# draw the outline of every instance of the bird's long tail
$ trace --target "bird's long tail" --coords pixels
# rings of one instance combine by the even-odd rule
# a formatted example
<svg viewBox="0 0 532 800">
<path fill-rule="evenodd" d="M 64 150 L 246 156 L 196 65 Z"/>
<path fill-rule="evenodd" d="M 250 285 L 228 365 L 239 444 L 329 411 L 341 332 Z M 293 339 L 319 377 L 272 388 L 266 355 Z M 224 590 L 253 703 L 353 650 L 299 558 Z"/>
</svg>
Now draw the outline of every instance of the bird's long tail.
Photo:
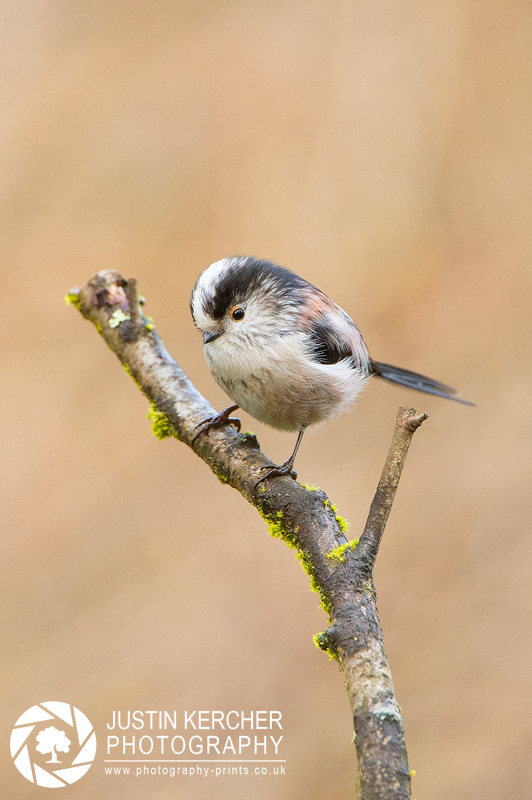
<svg viewBox="0 0 532 800">
<path fill-rule="evenodd" d="M 476 404 L 456 396 L 457 390 L 442 383 L 417 373 L 387 364 L 373 361 L 371 361 L 371 367 L 372 373 L 390 382 L 398 384 L 422 392 L 434 395 L 459 402 L 468 405 L 473 406 Z"/>
</svg>

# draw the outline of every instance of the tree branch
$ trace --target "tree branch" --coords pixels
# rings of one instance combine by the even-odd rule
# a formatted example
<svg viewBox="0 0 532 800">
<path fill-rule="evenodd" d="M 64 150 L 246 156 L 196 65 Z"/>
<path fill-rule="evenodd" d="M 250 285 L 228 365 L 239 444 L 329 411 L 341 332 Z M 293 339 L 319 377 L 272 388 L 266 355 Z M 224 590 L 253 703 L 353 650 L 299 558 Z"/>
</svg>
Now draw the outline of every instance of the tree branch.
<svg viewBox="0 0 532 800">
<path fill-rule="evenodd" d="M 67 297 L 97 329 L 151 403 L 154 432 L 160 437 L 172 435 L 190 447 L 206 462 L 221 481 L 234 487 L 255 507 L 267 522 L 273 535 L 281 538 L 296 551 L 330 619 L 330 628 L 315 637 L 316 643 L 338 661 L 343 674 L 353 714 L 358 759 L 357 796 L 362 800 L 396 800 L 410 797 L 410 778 L 401 714 L 396 701 L 377 611 L 373 575 L 374 563 L 413 433 L 426 417 L 410 409 L 399 409 L 394 437 L 360 542 L 346 539 L 343 523 L 324 492 L 305 488 L 287 476 L 258 484 L 262 467 L 270 463 L 262 453 L 255 435 L 237 433 L 230 424 L 198 436 L 197 426 L 216 412 L 196 389 L 176 362 L 167 352 L 151 321 L 142 314 L 138 304 L 136 281 L 126 281 L 115 271 L 104 271 L 97 274 L 81 288 L 72 290 Z"/>
</svg>

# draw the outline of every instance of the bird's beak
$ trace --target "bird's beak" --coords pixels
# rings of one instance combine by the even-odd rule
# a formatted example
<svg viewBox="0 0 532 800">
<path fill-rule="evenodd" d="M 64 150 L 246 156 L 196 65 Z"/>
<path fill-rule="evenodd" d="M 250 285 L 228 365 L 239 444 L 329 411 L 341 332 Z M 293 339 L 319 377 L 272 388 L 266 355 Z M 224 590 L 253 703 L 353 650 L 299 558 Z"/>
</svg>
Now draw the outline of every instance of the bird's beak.
<svg viewBox="0 0 532 800">
<path fill-rule="evenodd" d="M 215 340 L 221 336 L 221 332 L 207 332 L 207 331 L 203 333 L 203 344 L 207 344 Z"/>
</svg>

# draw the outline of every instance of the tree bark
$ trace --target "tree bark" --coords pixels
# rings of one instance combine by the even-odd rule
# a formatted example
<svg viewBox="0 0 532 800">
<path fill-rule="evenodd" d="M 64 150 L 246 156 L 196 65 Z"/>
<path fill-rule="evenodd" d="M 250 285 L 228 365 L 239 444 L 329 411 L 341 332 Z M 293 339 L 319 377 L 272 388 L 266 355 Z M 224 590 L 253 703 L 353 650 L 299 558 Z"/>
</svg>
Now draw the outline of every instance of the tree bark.
<svg viewBox="0 0 532 800">
<path fill-rule="evenodd" d="M 399 409 L 392 445 L 360 540 L 347 541 L 341 519 L 323 491 L 307 489 L 288 476 L 257 483 L 269 461 L 261 452 L 255 435 L 239 433 L 229 424 L 198 435 L 198 425 L 216 413 L 166 350 L 152 322 L 141 313 L 135 280 L 127 281 L 114 271 L 104 271 L 91 278 L 82 288 L 72 290 L 67 297 L 97 329 L 151 403 L 154 432 L 160 437 L 172 435 L 193 449 L 222 481 L 234 487 L 258 510 L 270 527 L 270 531 L 296 550 L 313 588 L 320 594 L 322 606 L 329 616 L 330 626 L 315 638 L 318 645 L 337 660 L 342 671 L 352 710 L 358 759 L 357 796 L 362 800 L 396 800 L 410 797 L 410 776 L 401 715 L 395 696 L 377 611 L 373 572 L 376 556 L 413 433 L 426 417 L 409 408 Z"/>
</svg>

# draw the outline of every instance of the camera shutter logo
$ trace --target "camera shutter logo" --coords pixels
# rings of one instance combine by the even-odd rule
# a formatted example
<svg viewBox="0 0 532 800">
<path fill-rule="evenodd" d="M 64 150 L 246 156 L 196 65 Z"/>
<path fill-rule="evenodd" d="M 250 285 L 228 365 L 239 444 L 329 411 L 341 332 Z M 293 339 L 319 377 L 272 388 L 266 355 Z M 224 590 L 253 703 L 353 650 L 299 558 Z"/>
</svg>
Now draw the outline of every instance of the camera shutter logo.
<svg viewBox="0 0 532 800">
<path fill-rule="evenodd" d="M 11 755 L 18 770 L 26 779 L 42 787 L 57 788 L 76 782 L 88 771 L 95 757 L 96 751 L 96 736 L 91 723 L 79 709 L 64 702 L 51 701 L 34 705 L 20 716 L 12 730 L 10 743 Z"/>
</svg>

